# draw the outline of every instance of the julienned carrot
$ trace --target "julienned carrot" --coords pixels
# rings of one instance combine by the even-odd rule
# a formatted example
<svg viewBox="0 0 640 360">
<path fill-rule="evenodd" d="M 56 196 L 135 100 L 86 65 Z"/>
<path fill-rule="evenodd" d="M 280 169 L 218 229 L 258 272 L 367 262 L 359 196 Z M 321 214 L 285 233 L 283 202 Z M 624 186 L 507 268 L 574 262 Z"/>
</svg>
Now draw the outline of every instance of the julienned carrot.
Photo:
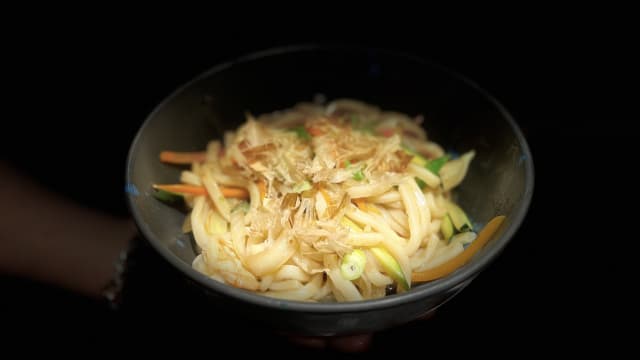
<svg viewBox="0 0 640 360">
<path fill-rule="evenodd" d="M 173 184 L 161 185 L 155 184 L 152 186 L 156 189 L 158 189 L 173 193 L 183 194 L 200 195 L 206 195 L 207 193 L 205 187 L 196 185 L 180 184 Z"/>
<path fill-rule="evenodd" d="M 306 128 L 307 132 L 312 136 L 319 136 L 324 135 L 324 131 L 321 130 L 321 129 L 314 127 L 308 127 L 310 128 Z"/>
<path fill-rule="evenodd" d="M 206 152 L 181 152 L 165 151 L 160 152 L 160 159 L 162 162 L 174 164 L 187 164 L 203 162 L 206 160 Z"/>
<path fill-rule="evenodd" d="M 233 187 L 219 186 L 220 189 L 222 193 L 226 198 L 230 198 L 247 199 L 249 198 L 249 193 L 246 189 L 242 188 Z"/>
<path fill-rule="evenodd" d="M 206 188 L 202 186 L 183 184 L 176 184 L 160 185 L 154 184 L 153 188 L 163 190 L 169 192 L 181 194 L 202 195 L 206 195 L 207 193 Z M 247 190 L 243 188 L 220 186 L 219 187 L 224 197 L 231 198 L 245 199 L 249 198 L 249 194 Z"/>
<path fill-rule="evenodd" d="M 396 131 L 395 129 L 391 128 L 385 128 L 377 130 L 379 131 L 377 132 L 384 137 L 390 137 L 394 135 Z"/>
<path fill-rule="evenodd" d="M 412 273 L 412 282 L 422 282 L 434 280 L 446 276 L 469 261 L 474 254 L 478 251 L 490 240 L 492 236 L 504 221 L 506 216 L 495 216 L 491 221 L 489 221 L 486 225 L 478 235 L 478 236 L 462 253 L 440 265 L 428 270 L 422 272 Z"/>
</svg>

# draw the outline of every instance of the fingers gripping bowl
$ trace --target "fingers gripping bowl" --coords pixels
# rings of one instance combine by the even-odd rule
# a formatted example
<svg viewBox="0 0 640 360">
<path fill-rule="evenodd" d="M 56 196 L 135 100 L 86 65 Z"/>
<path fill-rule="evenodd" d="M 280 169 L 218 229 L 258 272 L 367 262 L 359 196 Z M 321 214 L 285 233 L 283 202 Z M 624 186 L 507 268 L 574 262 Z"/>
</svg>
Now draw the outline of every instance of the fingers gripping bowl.
<svg viewBox="0 0 640 360">
<path fill-rule="evenodd" d="M 382 51 L 339 48 L 323 48 L 310 46 L 275 50 L 250 56 L 216 67 L 179 89 L 155 109 L 142 126 L 132 146 L 128 160 L 127 177 L 128 198 L 133 215 L 143 235 L 159 253 L 189 279 L 215 297 L 255 319 L 271 323 L 282 330 L 314 335 L 331 335 L 373 331 L 409 321 L 432 310 L 466 286 L 479 272 L 497 256 L 514 234 L 526 213 L 533 190 L 533 167 L 526 141 L 509 115 L 493 98 L 465 79 L 433 64 L 409 56 Z M 453 191 L 451 201 L 463 208 L 471 220 L 469 225 L 477 231 L 483 229 L 495 216 L 504 215 L 505 219 L 487 244 L 454 271 L 426 282 L 412 284 L 411 289 L 386 296 L 378 289 L 370 290 L 366 297 L 346 299 L 339 290 L 332 300 L 358 300 L 345 302 L 302 302 L 270 297 L 222 283 L 193 268 L 192 264 L 201 251 L 190 233 L 182 231 L 186 213 L 157 201 L 152 184 L 176 184 L 184 168 L 160 162 L 157 155 L 166 150 L 196 152 L 205 149 L 212 140 L 224 138 L 225 132 L 237 130 L 246 120 L 245 113 L 264 114 L 290 107 L 294 104 L 311 99 L 320 92 L 330 98 L 356 98 L 383 109 L 414 115 L 423 114 L 423 126 L 431 140 L 442 146 L 444 152 L 456 154 L 472 150 L 473 159 L 462 182 Z M 364 176 L 376 177 L 374 169 L 354 158 L 341 160 L 335 167 L 344 168 L 343 173 L 350 172 L 351 182 L 363 181 Z M 357 216 L 371 209 L 368 204 L 356 201 L 349 210 Z M 268 275 L 260 264 L 252 264 L 248 269 L 258 272 L 256 282 Z M 336 258 L 347 258 L 354 249 L 349 246 L 336 252 Z M 418 188 L 416 181 L 400 183 L 398 190 Z M 328 179 L 307 184 L 313 188 L 326 186 Z M 411 158 L 399 152 L 395 161 L 402 163 Z M 410 247 L 412 252 L 421 250 L 418 238 Z M 406 275 L 410 266 L 405 258 L 400 264 Z M 390 135 L 383 132 L 380 141 L 389 141 Z M 422 175 L 430 178 L 417 168 L 411 175 Z M 318 277 L 318 283 L 332 275 Z M 368 260 L 380 263 L 380 257 Z M 355 165 L 359 168 L 350 170 L 346 167 Z M 381 241 L 376 236 L 368 240 Z"/>
</svg>

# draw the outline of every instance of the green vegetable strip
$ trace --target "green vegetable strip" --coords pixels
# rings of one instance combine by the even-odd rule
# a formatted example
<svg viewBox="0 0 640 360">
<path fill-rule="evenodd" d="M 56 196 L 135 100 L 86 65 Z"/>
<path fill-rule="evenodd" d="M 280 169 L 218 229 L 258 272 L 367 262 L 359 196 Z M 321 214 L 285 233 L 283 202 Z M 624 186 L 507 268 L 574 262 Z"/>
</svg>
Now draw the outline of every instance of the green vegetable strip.
<svg viewBox="0 0 640 360">
<path fill-rule="evenodd" d="M 307 130 L 302 126 L 301 125 L 290 129 L 290 131 L 292 131 L 296 133 L 298 137 L 304 140 L 308 140 L 307 141 L 311 140 L 311 136 Z"/>
<path fill-rule="evenodd" d="M 439 172 L 443 165 L 450 159 L 450 155 L 445 155 L 443 156 L 435 159 L 428 162 L 425 166 L 426 169 L 430 171 L 436 175 L 439 175 Z"/>
</svg>

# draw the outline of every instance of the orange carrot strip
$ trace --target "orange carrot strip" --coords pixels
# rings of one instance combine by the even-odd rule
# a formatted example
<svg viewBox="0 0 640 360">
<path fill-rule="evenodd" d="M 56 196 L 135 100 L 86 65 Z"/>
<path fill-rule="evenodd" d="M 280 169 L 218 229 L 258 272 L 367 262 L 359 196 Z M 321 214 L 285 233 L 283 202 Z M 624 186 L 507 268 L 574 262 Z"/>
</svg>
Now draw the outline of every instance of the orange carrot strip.
<svg viewBox="0 0 640 360">
<path fill-rule="evenodd" d="M 306 129 L 308 133 L 312 136 L 320 136 L 324 134 L 324 133 L 321 129 L 314 127 L 310 127 Z"/>
<path fill-rule="evenodd" d="M 494 217 L 491 221 L 490 220 L 478 235 L 474 242 L 465 249 L 462 253 L 440 265 L 428 270 L 422 272 L 412 273 L 412 282 L 422 282 L 434 280 L 445 276 L 467 263 L 475 253 L 483 247 L 497 230 L 506 218 L 502 215 Z"/>
<path fill-rule="evenodd" d="M 207 192 L 204 186 L 191 185 L 183 184 L 178 184 L 160 185 L 154 184 L 153 188 L 163 190 L 169 192 L 182 194 L 201 195 L 206 195 Z M 250 196 L 247 190 L 243 188 L 220 186 L 219 187 L 224 197 L 229 198 L 247 199 Z"/>
<path fill-rule="evenodd" d="M 390 137 L 394 135 L 395 133 L 395 129 L 391 128 L 385 128 L 377 130 L 379 131 L 377 132 L 384 137 Z"/>
<path fill-rule="evenodd" d="M 156 189 L 158 189 L 173 193 L 185 194 L 200 195 L 206 195 L 207 193 L 206 189 L 202 186 L 182 184 L 178 184 L 160 185 L 155 184 L 152 186 Z"/>
<path fill-rule="evenodd" d="M 196 162 L 198 163 L 206 161 L 206 152 L 181 152 L 165 151 L 160 152 L 160 160 L 163 162 L 173 164 L 190 164 Z"/>
<path fill-rule="evenodd" d="M 219 186 L 220 189 L 223 195 L 227 198 L 248 199 L 249 197 L 249 193 L 246 189 L 242 188 L 233 187 Z"/>
</svg>

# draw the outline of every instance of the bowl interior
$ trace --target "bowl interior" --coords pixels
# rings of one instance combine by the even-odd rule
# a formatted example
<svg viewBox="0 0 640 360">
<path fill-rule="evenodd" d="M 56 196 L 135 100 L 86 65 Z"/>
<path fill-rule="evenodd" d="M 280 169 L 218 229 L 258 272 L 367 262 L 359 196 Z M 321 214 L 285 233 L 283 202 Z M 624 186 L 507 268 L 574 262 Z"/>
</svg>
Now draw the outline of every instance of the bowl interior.
<svg viewBox="0 0 640 360">
<path fill-rule="evenodd" d="M 445 69 L 417 58 L 383 51 L 340 48 L 299 47 L 272 51 L 247 57 L 214 68 L 178 90 L 157 107 L 145 122 L 131 148 L 127 172 L 128 200 L 135 219 L 144 236 L 161 254 L 181 271 L 209 289 L 256 303 L 280 306 L 282 301 L 274 301 L 217 283 L 191 269 L 191 263 L 196 254 L 190 235 L 183 235 L 181 229 L 184 213 L 159 202 L 151 196 L 151 183 L 177 183 L 181 168 L 160 163 L 157 155 L 163 150 L 190 151 L 202 150 L 209 140 L 221 137 L 226 130 L 233 130 L 245 120 L 245 112 L 256 114 L 287 108 L 301 101 L 310 101 L 315 94 L 323 94 L 328 100 L 344 97 L 357 99 L 374 104 L 385 110 L 395 110 L 411 115 L 424 114 L 424 125 L 430 137 L 448 150 L 461 153 L 474 148 L 477 154 L 466 179 L 456 192 L 456 197 L 478 228 L 497 215 L 507 215 L 507 220 L 495 237 L 470 263 L 446 278 L 418 286 L 409 293 L 392 297 L 403 297 L 415 293 L 421 296 L 451 288 L 476 274 L 506 245 L 525 215 L 533 191 L 533 171 L 531 157 L 525 141 L 509 114 L 485 92 L 468 81 Z M 322 309 L 323 304 L 306 304 L 304 309 Z"/>
</svg>

